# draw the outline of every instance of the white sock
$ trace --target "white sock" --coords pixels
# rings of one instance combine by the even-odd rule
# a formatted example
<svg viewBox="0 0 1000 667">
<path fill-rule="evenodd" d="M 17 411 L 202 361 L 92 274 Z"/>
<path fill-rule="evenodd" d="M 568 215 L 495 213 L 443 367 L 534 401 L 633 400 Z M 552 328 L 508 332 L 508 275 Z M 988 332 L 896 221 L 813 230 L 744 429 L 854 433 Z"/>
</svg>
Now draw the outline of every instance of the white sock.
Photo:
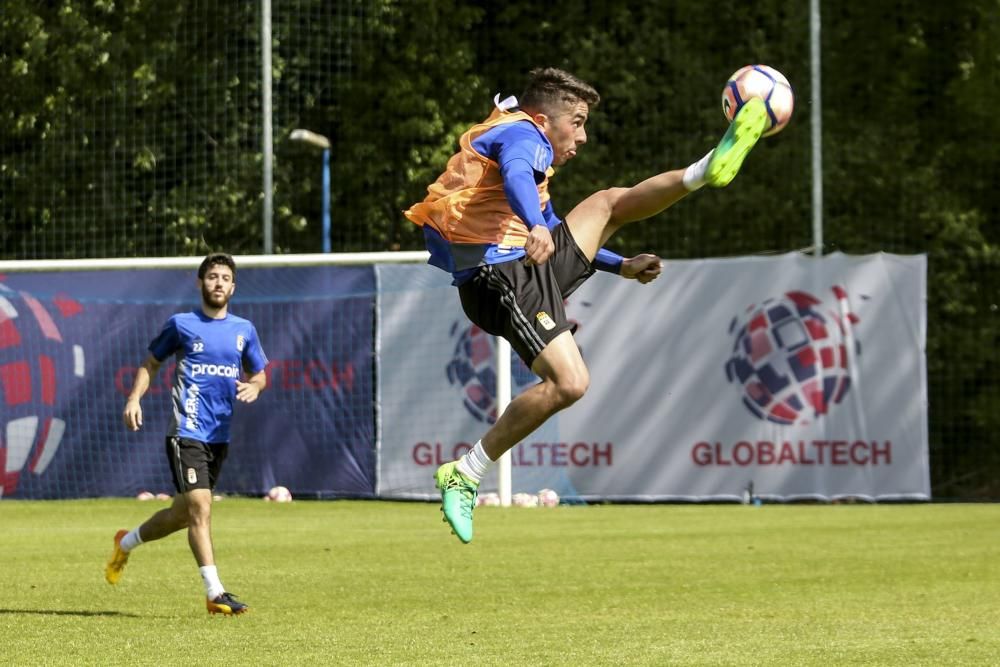
<svg viewBox="0 0 1000 667">
<path fill-rule="evenodd" d="M 123 537 L 120 543 L 120 548 L 127 553 L 143 543 L 143 541 L 139 533 L 139 528 L 135 528 L 127 533 L 127 535 Z"/>
<path fill-rule="evenodd" d="M 489 469 L 490 464 L 493 462 L 486 453 L 482 445 L 481 441 L 477 441 L 474 447 L 461 458 L 456 466 L 459 471 L 468 478 L 478 484 Z"/>
<path fill-rule="evenodd" d="M 213 600 L 226 591 L 221 582 L 215 565 L 203 566 L 198 568 L 204 583 L 208 599 Z"/>
<path fill-rule="evenodd" d="M 683 178 L 683 184 L 690 193 L 705 185 L 705 174 L 707 170 L 708 164 L 715 149 L 712 150 L 700 160 L 687 168 L 684 173 Z"/>
</svg>

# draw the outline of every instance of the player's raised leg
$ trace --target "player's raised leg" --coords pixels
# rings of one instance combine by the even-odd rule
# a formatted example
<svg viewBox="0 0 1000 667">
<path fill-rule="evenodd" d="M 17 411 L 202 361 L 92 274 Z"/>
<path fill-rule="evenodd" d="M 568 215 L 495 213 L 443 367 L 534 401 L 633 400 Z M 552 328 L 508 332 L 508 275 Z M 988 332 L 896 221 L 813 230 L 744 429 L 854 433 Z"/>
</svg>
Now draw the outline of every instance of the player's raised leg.
<svg viewBox="0 0 1000 667">
<path fill-rule="evenodd" d="M 594 193 L 571 210 L 566 219 L 575 240 L 585 254 L 592 260 L 596 253 L 623 225 L 648 218 L 668 208 L 690 193 L 705 185 L 720 187 L 727 185 L 738 173 L 746 156 L 759 140 L 768 122 L 767 111 L 761 99 L 753 98 L 743 106 L 716 147 L 703 158 L 685 169 L 672 170 L 658 174 L 628 188 L 611 188 Z"/>
</svg>

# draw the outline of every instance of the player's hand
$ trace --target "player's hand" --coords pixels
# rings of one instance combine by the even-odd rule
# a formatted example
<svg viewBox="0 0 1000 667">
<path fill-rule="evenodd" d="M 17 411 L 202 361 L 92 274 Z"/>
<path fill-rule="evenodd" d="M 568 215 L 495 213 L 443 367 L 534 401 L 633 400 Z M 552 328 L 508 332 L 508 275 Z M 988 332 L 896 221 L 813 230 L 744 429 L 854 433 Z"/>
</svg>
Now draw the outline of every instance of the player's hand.
<svg viewBox="0 0 1000 667">
<path fill-rule="evenodd" d="M 554 252 L 554 244 L 549 229 L 542 224 L 538 224 L 530 230 L 524 248 L 527 256 L 526 261 L 526 265 L 541 264 L 548 260 Z"/>
<path fill-rule="evenodd" d="M 260 396 L 260 389 L 256 384 L 249 382 L 244 382 L 237 380 L 236 382 L 237 390 L 236 399 L 245 403 L 252 403 Z"/>
<path fill-rule="evenodd" d="M 630 258 L 624 259 L 622 263 L 621 274 L 624 278 L 637 280 L 640 284 L 646 284 L 656 279 L 660 274 L 662 270 L 662 261 L 658 256 L 651 254 L 643 254 Z"/>
<path fill-rule="evenodd" d="M 128 400 L 125 406 L 123 414 L 123 420 L 127 428 L 133 431 L 138 431 L 141 427 L 143 422 L 142 415 L 142 410 L 138 400 Z"/>
</svg>

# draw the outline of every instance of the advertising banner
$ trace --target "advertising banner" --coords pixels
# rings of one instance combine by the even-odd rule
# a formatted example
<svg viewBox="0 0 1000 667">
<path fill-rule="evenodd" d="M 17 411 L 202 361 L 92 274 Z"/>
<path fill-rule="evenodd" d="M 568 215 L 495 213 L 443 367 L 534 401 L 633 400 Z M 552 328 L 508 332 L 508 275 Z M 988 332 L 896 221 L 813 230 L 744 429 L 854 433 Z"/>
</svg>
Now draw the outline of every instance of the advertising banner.
<svg viewBox="0 0 1000 667">
<path fill-rule="evenodd" d="M 0 496 L 19 498 L 49 498 L 136 495 L 139 491 L 174 493 L 163 448 L 172 407 L 170 396 L 174 359 L 166 360 L 142 402 L 144 423 L 140 432 L 128 432 L 122 422 L 123 407 L 137 368 L 148 355 L 147 346 L 172 314 L 199 308 L 195 269 L 6 274 L 0 282 Z M 229 453 L 217 488 L 221 492 L 261 494 L 274 485 L 285 485 L 299 494 L 323 496 L 372 496 L 375 485 L 375 468 L 372 354 L 373 345 L 374 273 L 370 267 L 239 268 L 230 312 L 253 321 L 269 360 L 269 387 L 253 405 L 236 404 Z"/>
<path fill-rule="evenodd" d="M 543 487 L 584 500 L 740 500 L 752 495 L 774 500 L 929 499 L 925 337 L 926 257 L 886 255 L 809 257 L 790 253 L 785 256 L 666 262 L 662 277 L 647 286 L 598 272 L 568 300 L 568 314 L 580 324 L 575 337 L 591 373 L 588 394 L 512 450 L 514 491 L 536 492 Z M 495 415 L 492 339 L 468 323 L 448 276 L 427 266 L 379 267 L 380 494 L 398 497 L 436 497 L 431 477 L 436 466 L 461 454 L 485 432 Z M 512 384 L 516 393 L 537 381 L 517 360 Z M 496 488 L 491 477 L 482 491 Z"/>
</svg>

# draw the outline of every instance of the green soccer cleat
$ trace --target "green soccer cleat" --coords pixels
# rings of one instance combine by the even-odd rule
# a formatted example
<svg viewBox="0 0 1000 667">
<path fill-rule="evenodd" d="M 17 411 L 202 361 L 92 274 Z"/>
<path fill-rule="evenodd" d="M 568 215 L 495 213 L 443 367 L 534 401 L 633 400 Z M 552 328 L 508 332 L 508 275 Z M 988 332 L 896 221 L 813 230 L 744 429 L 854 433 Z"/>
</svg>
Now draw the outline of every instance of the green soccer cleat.
<svg viewBox="0 0 1000 667">
<path fill-rule="evenodd" d="M 752 98 L 744 104 L 731 123 L 727 131 L 714 150 L 706 171 L 705 179 L 707 184 L 716 187 L 723 187 L 729 184 L 738 172 L 746 156 L 758 141 L 769 122 L 768 115 L 764 102 L 758 98 Z"/>
<path fill-rule="evenodd" d="M 213 615 L 219 613 L 226 615 L 239 615 L 249 611 L 249 606 L 237 600 L 235 595 L 225 592 L 213 599 L 206 598 L 206 606 L 208 613 Z"/>
<path fill-rule="evenodd" d="M 442 495 L 442 505 L 441 510 L 444 515 L 444 519 L 451 527 L 453 532 L 462 542 L 467 544 L 472 540 L 473 532 L 473 511 L 476 501 L 478 485 L 466 477 L 456 469 L 456 462 L 452 461 L 439 467 L 435 475 L 435 482 Z"/>
<path fill-rule="evenodd" d="M 129 558 L 129 554 L 121 549 L 120 544 L 121 540 L 128 534 L 128 530 L 118 530 L 114 537 L 114 549 L 105 569 L 105 578 L 108 583 L 114 585 L 120 580 L 125 566 Z"/>
</svg>

